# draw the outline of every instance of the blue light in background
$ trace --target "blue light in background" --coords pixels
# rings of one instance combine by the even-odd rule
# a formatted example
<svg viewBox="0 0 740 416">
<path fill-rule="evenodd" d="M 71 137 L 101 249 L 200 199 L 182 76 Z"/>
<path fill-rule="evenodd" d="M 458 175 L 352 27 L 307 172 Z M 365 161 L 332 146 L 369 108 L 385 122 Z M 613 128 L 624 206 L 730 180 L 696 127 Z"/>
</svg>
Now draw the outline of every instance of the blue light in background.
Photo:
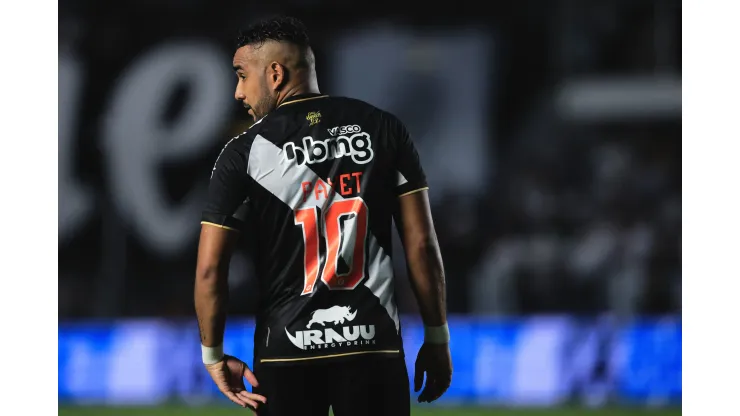
<svg viewBox="0 0 740 416">
<path fill-rule="evenodd" d="M 680 401 L 682 393 L 682 327 L 680 321 L 671 319 L 654 322 L 639 322 L 623 330 L 621 340 L 622 344 L 622 371 L 618 372 L 617 382 L 619 391 L 624 398 L 630 401 L 658 404 Z"/>
<path fill-rule="evenodd" d="M 59 323 L 59 398 L 61 402 L 124 404 L 154 404 L 174 399 L 189 402 L 209 401 L 220 395 L 200 363 L 200 347 L 197 327 L 192 321 L 182 322 L 149 320 L 111 323 Z M 565 357 L 575 354 L 574 345 L 579 345 L 579 368 L 595 367 L 597 344 L 574 343 L 573 333 L 583 334 L 584 323 L 565 318 L 494 319 L 463 317 L 450 317 L 451 346 L 454 368 L 453 384 L 440 402 L 517 405 L 555 405 L 568 399 L 574 383 L 583 380 L 573 376 L 574 368 Z M 681 403 L 681 319 L 638 322 L 614 330 L 609 339 L 608 358 L 615 396 L 623 401 L 656 404 Z M 225 351 L 252 364 L 254 323 L 248 320 L 230 320 L 225 336 Z M 412 381 L 416 354 L 423 340 L 423 327 L 418 320 L 404 320 L 402 329 L 409 377 Z"/>
</svg>

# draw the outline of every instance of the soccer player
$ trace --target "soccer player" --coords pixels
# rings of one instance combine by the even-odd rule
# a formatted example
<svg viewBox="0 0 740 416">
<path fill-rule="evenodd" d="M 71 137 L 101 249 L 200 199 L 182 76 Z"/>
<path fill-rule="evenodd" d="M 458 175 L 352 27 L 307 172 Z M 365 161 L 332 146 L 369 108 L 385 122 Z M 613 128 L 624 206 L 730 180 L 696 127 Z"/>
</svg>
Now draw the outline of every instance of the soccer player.
<svg viewBox="0 0 740 416">
<path fill-rule="evenodd" d="M 394 298 L 394 275 L 391 259 L 391 226 L 394 215 L 403 242 L 411 281 L 425 327 L 425 341 L 417 356 L 414 380 L 419 402 L 432 402 L 442 395 L 450 385 L 452 372 L 446 316 L 443 266 L 429 207 L 425 175 L 408 131 L 395 116 L 359 100 L 322 95 L 318 88 L 313 55 L 304 26 L 297 19 L 282 17 L 263 21 L 242 32 L 232 64 L 238 78 L 235 96 L 255 120 L 253 127 L 228 142 L 215 162 L 202 218 L 195 286 L 195 303 L 200 330 L 203 363 L 222 393 L 238 405 L 255 409 L 259 415 L 327 415 L 330 405 L 336 415 L 410 415 L 410 394 L 397 307 Z M 231 254 L 241 230 L 256 242 L 256 264 L 260 293 L 254 340 L 253 370 L 236 357 L 225 355 L 222 345 L 228 292 L 227 273 Z M 250 393 L 243 382 L 245 378 L 254 387 Z"/>
</svg>

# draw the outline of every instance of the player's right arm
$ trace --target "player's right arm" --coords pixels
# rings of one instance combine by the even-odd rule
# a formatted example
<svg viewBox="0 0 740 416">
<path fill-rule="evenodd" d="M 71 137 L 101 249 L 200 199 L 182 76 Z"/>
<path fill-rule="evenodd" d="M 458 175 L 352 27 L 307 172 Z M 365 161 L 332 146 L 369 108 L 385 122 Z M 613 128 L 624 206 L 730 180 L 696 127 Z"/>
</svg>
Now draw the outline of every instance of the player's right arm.
<svg viewBox="0 0 740 416">
<path fill-rule="evenodd" d="M 424 375 L 426 372 L 426 381 L 424 389 L 418 397 L 419 402 L 432 402 L 441 396 L 451 384 L 452 366 L 449 348 L 449 333 L 446 313 L 444 268 L 430 209 L 426 179 L 417 152 L 405 127 L 399 121 L 395 134 L 396 141 L 395 164 L 397 171 L 396 193 L 399 199 L 395 219 L 404 247 L 411 285 L 416 298 L 425 328 L 425 341 L 417 356 L 414 381 L 414 390 L 418 392 L 424 381 Z"/>
<path fill-rule="evenodd" d="M 209 186 L 207 202 L 203 214 L 197 261 L 194 294 L 194 301 L 201 339 L 203 363 L 221 392 L 238 405 L 255 409 L 267 399 L 263 396 L 248 392 L 242 379 L 246 378 L 252 386 L 258 386 L 257 380 L 245 362 L 235 357 L 225 355 L 223 349 L 223 341 L 226 319 L 226 307 L 228 300 L 228 272 L 231 255 L 237 241 L 240 222 L 234 214 L 247 198 L 248 182 L 246 154 L 236 148 L 239 142 L 232 140 L 222 151 L 217 160 L 213 170 Z"/>
</svg>

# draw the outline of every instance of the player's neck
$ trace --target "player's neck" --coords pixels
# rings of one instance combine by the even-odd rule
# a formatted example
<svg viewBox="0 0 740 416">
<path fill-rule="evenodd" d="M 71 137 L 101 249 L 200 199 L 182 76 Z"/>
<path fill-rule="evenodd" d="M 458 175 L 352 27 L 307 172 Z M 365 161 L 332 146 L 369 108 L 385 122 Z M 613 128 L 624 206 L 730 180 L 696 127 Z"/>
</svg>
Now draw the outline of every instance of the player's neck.
<svg viewBox="0 0 740 416">
<path fill-rule="evenodd" d="M 320 94 L 320 92 L 317 83 L 304 83 L 291 87 L 287 88 L 284 95 L 278 100 L 278 105 L 279 105 L 286 100 L 294 96 L 308 94 Z"/>
</svg>

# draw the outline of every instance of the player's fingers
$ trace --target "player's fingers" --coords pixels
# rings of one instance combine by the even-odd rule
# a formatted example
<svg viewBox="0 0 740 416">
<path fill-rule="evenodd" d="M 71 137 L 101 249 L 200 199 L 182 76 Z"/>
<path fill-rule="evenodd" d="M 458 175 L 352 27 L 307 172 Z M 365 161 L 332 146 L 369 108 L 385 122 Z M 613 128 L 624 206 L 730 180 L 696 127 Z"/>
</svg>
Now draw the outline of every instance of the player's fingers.
<svg viewBox="0 0 740 416">
<path fill-rule="evenodd" d="M 245 402 L 247 408 L 249 408 L 253 410 L 257 410 L 259 403 L 255 401 L 244 397 L 240 395 L 236 395 L 242 400 Z"/>
<path fill-rule="evenodd" d="M 418 397 L 417 400 L 419 403 L 428 402 L 433 394 L 434 388 L 434 381 L 427 372 L 427 377 L 426 382 L 422 391 Z"/>
<path fill-rule="evenodd" d="M 242 391 L 236 394 L 247 403 L 247 407 L 251 410 L 253 414 L 257 414 L 257 411 L 261 404 L 266 403 L 266 398 L 257 394 L 254 394 L 247 391 Z"/>
<path fill-rule="evenodd" d="M 245 365 L 243 373 L 244 376 L 251 386 L 256 387 L 260 386 L 255 376 L 249 368 L 249 367 Z"/>
<path fill-rule="evenodd" d="M 248 407 L 247 406 L 247 403 L 234 393 L 230 391 L 222 391 L 223 394 L 230 400 L 236 404 L 244 408 Z"/>
<path fill-rule="evenodd" d="M 227 398 L 238 405 L 242 407 L 246 407 L 246 404 L 240 399 L 239 399 L 234 390 L 229 384 L 225 378 L 219 377 L 215 380 L 218 388 Z"/>
<path fill-rule="evenodd" d="M 243 388 L 238 387 L 231 389 L 232 394 L 233 393 L 245 403 L 246 403 L 247 407 L 253 410 L 256 410 L 260 402 L 264 403 L 262 396 L 250 393 Z"/>
<path fill-rule="evenodd" d="M 422 390 L 418 398 L 418 402 L 428 402 L 434 390 L 434 380 L 429 372 L 426 372 L 426 379 Z"/>
<path fill-rule="evenodd" d="M 414 390 L 415 392 L 419 392 L 423 384 L 424 378 L 424 370 L 422 366 L 420 365 L 418 360 L 417 360 L 415 365 L 414 386 Z"/>
<path fill-rule="evenodd" d="M 264 404 L 266 403 L 266 397 L 263 396 L 255 393 L 252 393 L 247 391 L 243 391 L 239 393 L 240 397 L 251 400 L 256 402 L 260 402 Z"/>
<path fill-rule="evenodd" d="M 433 402 L 440 398 L 445 392 L 449 386 L 449 384 L 442 380 L 436 379 L 433 385 L 433 389 L 429 395 L 428 402 Z"/>
</svg>

